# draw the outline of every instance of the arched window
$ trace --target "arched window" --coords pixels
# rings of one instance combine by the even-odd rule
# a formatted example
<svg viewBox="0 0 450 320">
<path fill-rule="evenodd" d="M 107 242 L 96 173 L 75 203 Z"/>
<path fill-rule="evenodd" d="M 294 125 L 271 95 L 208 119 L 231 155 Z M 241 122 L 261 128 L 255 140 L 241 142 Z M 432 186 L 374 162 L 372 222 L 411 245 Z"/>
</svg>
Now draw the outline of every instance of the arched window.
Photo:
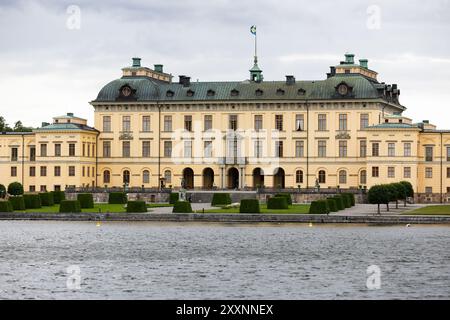
<svg viewBox="0 0 450 320">
<path fill-rule="evenodd" d="M 129 184 L 130 182 L 130 171 L 126 170 L 124 171 L 123 172 L 123 183 L 125 184 Z"/>
<path fill-rule="evenodd" d="M 296 183 L 298 184 L 303 183 L 303 171 L 301 170 L 297 170 L 296 173 Z"/>
<path fill-rule="evenodd" d="M 110 177 L 111 175 L 109 170 L 105 170 L 103 173 L 103 183 L 107 184 L 110 183 Z"/>
<path fill-rule="evenodd" d="M 360 175 L 360 184 L 363 185 L 367 184 L 367 175 L 366 170 L 361 170 Z"/>
<path fill-rule="evenodd" d="M 347 174 L 345 170 L 340 170 L 339 173 L 339 184 L 346 184 L 347 182 Z"/>
<path fill-rule="evenodd" d="M 143 183 L 146 184 L 150 183 L 150 172 L 148 170 L 144 170 L 143 173 Z"/>
<path fill-rule="evenodd" d="M 170 170 L 166 170 L 164 173 L 164 178 L 166 183 L 171 183 L 171 172 Z"/>
<path fill-rule="evenodd" d="M 320 170 L 318 174 L 318 177 L 319 183 L 326 183 L 326 174 L 324 170 Z"/>
</svg>

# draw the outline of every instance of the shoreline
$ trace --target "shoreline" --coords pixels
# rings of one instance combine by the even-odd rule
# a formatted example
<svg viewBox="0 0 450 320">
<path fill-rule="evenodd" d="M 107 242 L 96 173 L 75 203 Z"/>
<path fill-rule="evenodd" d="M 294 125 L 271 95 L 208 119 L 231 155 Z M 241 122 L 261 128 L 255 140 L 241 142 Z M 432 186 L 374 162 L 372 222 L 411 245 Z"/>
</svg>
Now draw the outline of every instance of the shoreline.
<svg viewBox="0 0 450 320">
<path fill-rule="evenodd" d="M 194 213 L 190 214 L 160 213 L 77 213 L 73 214 L 51 213 L 0 213 L 0 220 L 71 221 L 137 221 L 174 222 L 204 222 L 237 223 L 257 223 L 261 222 L 278 223 L 314 223 L 325 224 L 329 223 L 338 224 L 346 224 L 350 223 L 388 225 L 399 224 L 446 224 L 450 225 L 450 216 L 408 215 L 357 216 L 318 215 L 302 214 L 234 214 Z"/>
</svg>

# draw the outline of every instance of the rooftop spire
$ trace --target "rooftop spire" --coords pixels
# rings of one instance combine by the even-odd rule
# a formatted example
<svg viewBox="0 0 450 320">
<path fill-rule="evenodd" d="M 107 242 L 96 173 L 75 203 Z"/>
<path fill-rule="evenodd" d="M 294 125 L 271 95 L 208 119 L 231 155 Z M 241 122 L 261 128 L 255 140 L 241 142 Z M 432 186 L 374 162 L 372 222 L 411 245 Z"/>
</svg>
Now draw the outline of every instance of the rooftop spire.
<svg viewBox="0 0 450 320">
<path fill-rule="evenodd" d="M 262 71 L 259 67 L 258 65 L 257 52 L 257 43 L 256 26 L 254 25 L 250 28 L 250 32 L 255 36 L 254 40 L 255 44 L 254 63 L 253 67 L 249 70 L 250 72 L 250 79 L 251 81 L 260 82 L 263 80 Z"/>
</svg>

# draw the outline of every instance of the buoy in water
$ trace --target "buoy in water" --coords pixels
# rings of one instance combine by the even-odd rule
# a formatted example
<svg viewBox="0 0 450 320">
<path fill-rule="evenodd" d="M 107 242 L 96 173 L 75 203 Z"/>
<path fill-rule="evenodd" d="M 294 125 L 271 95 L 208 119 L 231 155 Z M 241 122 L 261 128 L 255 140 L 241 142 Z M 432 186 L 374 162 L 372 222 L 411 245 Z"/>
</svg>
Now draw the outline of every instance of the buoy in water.
<svg viewBox="0 0 450 320">
<path fill-rule="evenodd" d="M 314 226 L 313 225 L 310 221 L 309 226 L 310 227 Z"/>
<path fill-rule="evenodd" d="M 407 224 L 406 227 L 411 227 L 411 225 L 409 224 Z"/>
<path fill-rule="evenodd" d="M 100 221 L 99 223 L 98 221 L 96 224 L 96 227 L 100 227 L 101 225 Z"/>
</svg>

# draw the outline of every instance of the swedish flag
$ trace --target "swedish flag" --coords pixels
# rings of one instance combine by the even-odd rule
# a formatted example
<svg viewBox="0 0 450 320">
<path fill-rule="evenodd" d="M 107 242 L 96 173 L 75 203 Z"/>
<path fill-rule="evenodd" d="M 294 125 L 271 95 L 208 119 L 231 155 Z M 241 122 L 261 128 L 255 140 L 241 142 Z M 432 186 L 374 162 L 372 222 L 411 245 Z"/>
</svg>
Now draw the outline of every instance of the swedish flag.
<svg viewBox="0 0 450 320">
<path fill-rule="evenodd" d="M 251 25 L 250 32 L 254 35 L 256 35 L 256 27 L 254 24 L 252 27 Z"/>
</svg>

